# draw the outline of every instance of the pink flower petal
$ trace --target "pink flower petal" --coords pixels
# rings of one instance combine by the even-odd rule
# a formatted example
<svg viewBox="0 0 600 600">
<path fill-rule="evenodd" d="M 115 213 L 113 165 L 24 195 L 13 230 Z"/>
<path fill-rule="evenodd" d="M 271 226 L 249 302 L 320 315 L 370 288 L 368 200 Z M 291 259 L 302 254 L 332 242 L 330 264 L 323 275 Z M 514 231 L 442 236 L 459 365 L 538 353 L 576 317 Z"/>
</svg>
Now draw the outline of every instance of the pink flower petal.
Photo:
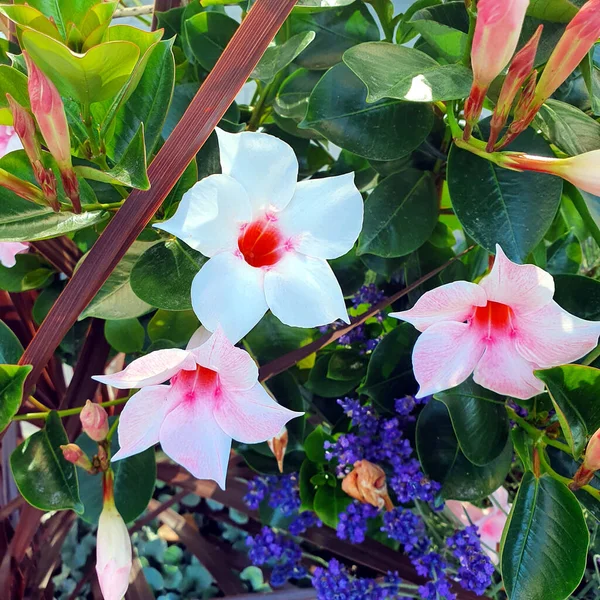
<svg viewBox="0 0 600 600">
<path fill-rule="evenodd" d="M 220 325 L 209 340 L 194 350 L 192 352 L 198 364 L 219 373 L 219 379 L 226 391 L 235 391 L 248 390 L 258 383 L 258 367 L 248 352 L 234 346 L 226 337 Z"/>
<path fill-rule="evenodd" d="M 264 133 L 246 132 L 231 134 L 216 128 L 219 142 L 222 172 L 236 179 L 245 188 L 253 208 L 254 216 L 260 216 L 268 209 L 280 210 L 286 207 L 292 198 L 296 186 L 298 174 L 298 163 L 295 153 L 289 145 L 280 139 Z"/>
<path fill-rule="evenodd" d="M 515 318 L 516 335 L 515 340 L 516 349 L 528 361 L 534 363 L 542 368 L 546 368 L 566 364 L 574 361 L 585 355 L 597 346 L 600 333 L 600 322 L 585 321 L 563 310 L 556 302 L 552 301 L 537 312 Z"/>
<path fill-rule="evenodd" d="M 193 309 L 199 319 L 206 328 L 213 332 L 220 324 L 231 343 L 236 343 L 250 331 L 260 320 L 268 309 L 264 291 L 264 273 L 262 269 L 253 267 L 246 263 L 243 258 L 232 253 L 222 253 L 213 257 L 206 262 L 193 280 L 191 294 Z"/>
<path fill-rule="evenodd" d="M 350 251 L 357 239 L 362 227 L 363 217 L 363 198 L 354 183 L 354 172 L 344 175 L 300 182 L 290 204 L 278 215 L 278 224 L 285 237 L 291 238 L 294 248 L 300 253 L 319 258 L 332 259 L 343 255 Z"/>
<path fill-rule="evenodd" d="M 5 268 L 12 268 L 16 263 L 16 255 L 27 252 L 30 244 L 18 242 L 0 242 L 0 262 Z"/>
<path fill-rule="evenodd" d="M 493 340 L 488 342 L 485 352 L 474 371 L 474 381 L 478 384 L 499 394 L 510 396 L 521 399 L 528 399 L 544 391 L 544 384 L 534 376 L 533 372 L 538 366 L 524 359 L 517 350 L 512 337 L 507 335 L 505 336 L 496 336 Z"/>
<path fill-rule="evenodd" d="M 479 283 L 484 289 L 489 300 L 510 306 L 516 314 L 530 314 L 540 309 L 551 301 L 554 293 L 554 281 L 551 275 L 534 265 L 518 265 L 507 258 L 501 247 L 497 244 L 495 262 L 490 274 Z"/>
<path fill-rule="evenodd" d="M 231 445 L 231 437 L 224 432 L 215 419 L 212 412 L 212 402 L 196 398 L 194 401 L 182 402 L 173 410 L 167 414 L 160 431 L 159 437 L 163 450 L 170 458 L 184 467 L 195 477 L 201 479 L 211 479 L 217 482 L 221 488 L 225 489 L 227 469 Z"/>
<path fill-rule="evenodd" d="M 241 183 L 226 175 L 219 174 L 210 176 L 198 182 L 184 194 L 175 214 L 172 218 L 154 226 L 176 236 L 209 258 L 220 252 L 236 249 L 241 225 L 250 221 L 252 217 L 252 208 L 247 194 Z"/>
<path fill-rule="evenodd" d="M 18 136 L 13 127 L 0 125 L 0 158 L 15 150 L 22 149 L 23 147 Z"/>
<path fill-rule="evenodd" d="M 389 314 L 391 316 L 410 323 L 420 331 L 424 331 L 435 323 L 446 321 L 464 322 L 473 315 L 474 308 L 478 306 L 482 307 L 487 304 L 487 295 L 480 285 L 464 281 L 457 281 L 439 287 L 429 291 L 422 295 L 410 310 Z"/>
<path fill-rule="evenodd" d="M 126 404 L 120 416 L 118 427 L 119 451 L 112 457 L 112 461 L 120 460 L 139 453 L 158 443 L 161 425 L 167 413 L 173 406 L 173 398 L 169 398 L 169 392 L 172 386 L 162 385 L 146 387 L 132 396 Z"/>
<path fill-rule="evenodd" d="M 202 326 L 200 326 L 194 333 L 190 339 L 187 345 L 186 350 L 192 350 L 200 346 L 206 342 L 211 337 L 212 333 Z"/>
<path fill-rule="evenodd" d="M 483 549 L 488 555 L 494 564 L 499 564 L 499 549 L 503 531 L 508 517 L 505 513 L 498 509 L 494 509 L 492 513 L 481 521 L 478 525 L 478 529 L 483 547 Z"/>
<path fill-rule="evenodd" d="M 464 502 L 453 500 L 447 500 L 446 503 L 447 508 L 464 524 L 468 527 L 471 523 L 475 524 L 485 517 L 484 510 L 468 502 Z"/>
<path fill-rule="evenodd" d="M 122 371 L 112 375 L 101 375 L 92 377 L 97 381 L 121 389 L 130 389 L 159 384 L 169 379 L 182 369 L 195 369 L 196 365 L 194 358 L 188 351 L 179 349 L 165 349 L 156 351 L 135 360 Z"/>
<path fill-rule="evenodd" d="M 306 328 L 326 325 L 340 319 L 349 323 L 348 315 L 340 286 L 330 266 L 325 260 L 306 256 L 292 251 L 285 254 L 283 258 L 266 273 L 264 284 L 267 303 L 274 315 L 287 325 Z"/>
<path fill-rule="evenodd" d="M 257 383 L 251 389 L 241 392 L 230 392 L 224 390 L 214 413 L 215 418 L 219 425 L 227 434 L 237 441 L 245 443 L 256 443 L 263 442 L 276 436 L 287 422 L 296 417 L 302 416 L 304 413 L 292 411 L 278 404 L 266 391 L 261 384 Z"/>
<path fill-rule="evenodd" d="M 419 337 L 414 347 L 412 356 L 414 373 L 420 387 L 417 397 L 421 398 L 456 386 L 466 380 L 473 371 L 484 351 L 484 346 L 480 339 L 469 325 L 463 323 L 449 322 L 440 322 L 432 325 Z"/>
</svg>

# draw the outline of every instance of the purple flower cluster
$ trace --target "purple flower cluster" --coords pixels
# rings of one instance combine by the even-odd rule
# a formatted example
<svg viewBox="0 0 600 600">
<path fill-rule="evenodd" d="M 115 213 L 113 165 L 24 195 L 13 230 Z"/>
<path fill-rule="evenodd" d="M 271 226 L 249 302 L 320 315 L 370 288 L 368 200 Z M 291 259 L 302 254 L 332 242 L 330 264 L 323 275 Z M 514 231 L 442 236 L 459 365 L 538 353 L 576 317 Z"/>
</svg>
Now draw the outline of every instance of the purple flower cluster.
<svg viewBox="0 0 600 600">
<path fill-rule="evenodd" d="M 301 502 L 299 497 L 298 480 L 297 473 L 282 475 L 261 475 L 248 482 L 248 490 L 243 499 L 247 506 L 252 510 L 258 510 L 261 502 L 268 496 L 268 504 L 271 508 L 280 510 L 286 516 L 292 516 L 299 510 Z"/>
<path fill-rule="evenodd" d="M 268 527 L 263 527 L 260 533 L 255 536 L 248 536 L 246 543 L 249 549 L 248 556 L 255 566 L 265 565 L 272 567 L 271 584 L 275 587 L 283 586 L 289 578 L 299 579 L 307 575 L 307 570 L 301 565 L 302 553 L 300 546 L 287 537 L 276 533 Z"/>
<path fill-rule="evenodd" d="M 418 551 L 422 545 L 425 535 L 425 526 L 423 520 L 409 509 L 398 507 L 384 514 L 383 519 L 383 525 L 380 530 L 387 534 L 388 538 L 398 541 L 404 547 L 404 551 L 409 554 L 414 551 Z"/>
<path fill-rule="evenodd" d="M 440 554 L 431 550 L 420 555 L 414 551 L 412 561 L 418 574 L 431 580 L 424 585 L 419 587 L 419 596 L 425 600 L 455 600 L 456 596 L 451 590 L 451 584 L 444 573 L 448 566 Z M 425 546 L 429 546 L 429 540 Z"/>
<path fill-rule="evenodd" d="M 357 308 L 362 304 L 366 304 L 370 306 L 377 304 L 385 298 L 385 294 L 374 284 L 368 284 L 361 287 L 351 299 L 353 307 Z"/>
<path fill-rule="evenodd" d="M 364 504 L 355 500 L 345 511 L 339 514 L 339 521 L 337 527 L 337 536 L 343 540 L 348 540 L 356 544 L 362 543 L 365 539 L 368 526 L 368 520 L 378 517 L 379 512 L 377 508 L 369 504 Z"/>
<path fill-rule="evenodd" d="M 447 546 L 451 549 L 453 556 L 460 562 L 457 577 L 459 584 L 465 589 L 472 591 L 478 595 L 483 595 L 491 583 L 493 574 L 495 570 L 494 565 L 486 554 L 482 552 L 480 540 L 476 526 L 469 526 L 450 537 L 446 541 Z"/>
<path fill-rule="evenodd" d="M 303 511 L 292 521 L 287 530 L 293 535 L 300 535 L 310 528 L 315 527 L 322 527 L 322 522 L 313 511 Z"/>
</svg>

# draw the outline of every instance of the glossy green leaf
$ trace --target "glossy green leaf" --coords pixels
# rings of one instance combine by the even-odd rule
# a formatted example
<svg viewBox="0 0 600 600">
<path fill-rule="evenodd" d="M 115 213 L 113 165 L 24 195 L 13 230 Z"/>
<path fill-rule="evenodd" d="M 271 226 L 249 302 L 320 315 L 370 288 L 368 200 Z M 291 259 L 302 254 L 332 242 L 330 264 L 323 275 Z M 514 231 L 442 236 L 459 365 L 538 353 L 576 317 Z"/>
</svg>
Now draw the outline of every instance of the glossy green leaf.
<svg viewBox="0 0 600 600">
<path fill-rule="evenodd" d="M 597 400 L 600 393 L 600 370 L 582 365 L 566 365 L 549 369 L 534 371 L 535 375 L 546 384 L 566 439 L 575 457 L 579 457 L 585 448 L 588 436 L 593 434 L 600 426 L 600 405 Z"/>
<path fill-rule="evenodd" d="M 543 475 L 538 479 L 529 471 L 524 476 L 510 514 L 503 538 L 501 553 L 501 566 L 504 584 L 510 600 L 566 600 L 580 583 L 585 570 L 589 537 L 587 525 L 577 499 L 566 486 L 547 475 Z"/>
<path fill-rule="evenodd" d="M 213 68 L 220 56 L 239 26 L 238 22 L 224 14 L 215 12 L 202 12 L 185 21 L 185 30 L 188 42 L 196 60 L 203 68 L 209 71 Z"/>
<path fill-rule="evenodd" d="M 114 13 L 119 2 L 114 1 L 112 2 L 102 2 L 90 7 L 78 27 L 78 33 L 81 35 L 82 41 L 81 51 L 84 52 L 101 42 L 111 22 Z"/>
<path fill-rule="evenodd" d="M 271 81 L 275 76 L 278 73 L 296 59 L 309 45 L 315 38 L 315 31 L 307 31 L 293 36 L 283 44 L 269 46 L 250 76 L 250 78 L 257 79 L 266 82 Z"/>
<path fill-rule="evenodd" d="M 155 449 L 151 447 L 144 451 L 128 458 L 111 463 L 114 473 L 114 493 L 116 507 L 126 523 L 133 521 L 146 509 L 154 491 L 156 476 Z M 81 517 L 85 521 L 91 524 L 97 524 L 102 508 L 102 479 L 100 475 L 91 475 L 81 469 L 77 469 L 79 480 L 81 501 L 85 509 Z M 84 432 L 75 441 L 90 458 L 97 453 L 97 443 L 91 440 Z M 118 436 L 114 435 L 111 441 L 111 452 L 113 456 L 119 449 Z M 114 422 L 112 417 L 109 422 Z"/>
<path fill-rule="evenodd" d="M 493 461 L 503 452 L 509 437 L 509 423 L 505 407 L 505 398 L 498 395 L 478 385 L 470 379 L 460 385 L 444 392 L 436 393 L 434 398 L 446 404 L 460 448 L 467 459 L 475 465 L 483 466 Z"/>
<path fill-rule="evenodd" d="M 110 320 L 126 319 L 138 317 L 150 311 L 152 307 L 135 295 L 131 287 L 130 276 L 134 265 L 142 254 L 150 247 L 150 243 L 142 242 L 134 242 L 94 298 L 81 314 L 80 318 L 93 317 Z M 82 260 L 86 259 L 86 255 Z"/>
<path fill-rule="evenodd" d="M 600 320 L 600 281 L 580 275 L 562 274 L 554 275 L 555 287 L 555 291 L 554 300 L 563 308 L 569 312 L 581 318 L 588 320 Z"/>
<path fill-rule="evenodd" d="M 182 311 L 174 311 L 158 310 L 152 318 L 147 327 L 148 335 L 153 342 L 157 342 L 160 340 L 169 340 L 176 346 L 183 346 L 188 342 L 192 335 L 198 328 L 201 325 L 192 310 Z"/>
<path fill-rule="evenodd" d="M 201 254 L 178 240 L 170 240 L 165 242 L 161 242 L 148 249 L 135 264 L 131 273 L 131 286 L 137 296 L 149 304 L 158 308 L 169 310 L 191 310 L 191 303 L 190 292 L 192 281 L 206 260 Z"/>
<path fill-rule="evenodd" d="M 82 22 L 90 8 L 99 2 L 96 0 L 19 0 L 15 3 L 22 4 L 27 4 L 35 8 L 51 19 L 57 26 L 63 37 L 66 37 L 69 23 L 73 23 L 78 25 Z"/>
<path fill-rule="evenodd" d="M 339 283 L 343 293 L 344 297 L 349 297 L 355 294 L 365 282 L 366 270 L 364 263 L 356 254 L 355 248 L 346 254 L 329 262 Z"/>
<path fill-rule="evenodd" d="M 452 146 L 448 163 L 448 185 L 455 213 L 467 233 L 479 244 L 491 252 L 495 252 L 495 244 L 499 244 L 511 260 L 522 263 L 541 240 L 551 225 L 559 206 L 562 188 L 562 180 L 556 177 L 535 173 L 520 173 L 501 168 L 469 152 Z M 518 150 L 541 156 L 554 156 L 547 143 L 530 128 L 518 137 L 517 141 L 507 147 L 511 150 Z M 489 129 L 487 120 L 480 124 L 483 139 L 487 139 Z"/>
<path fill-rule="evenodd" d="M 583 257 L 581 245 L 576 235 L 572 232 L 568 231 L 551 245 L 547 250 L 547 261 L 545 269 L 553 275 L 562 274 L 577 274 L 579 270 Z"/>
<path fill-rule="evenodd" d="M 2 364 L 0 367 L 0 432 L 4 431 L 11 421 L 17 412 L 21 404 L 23 395 L 23 388 L 25 380 L 32 368 L 30 365 L 21 366 L 14 364 Z M 2 322 L 2 326 L 0 332 L 0 338 L 2 354 L 2 359 L 10 359 L 15 363 L 19 360 L 22 349 L 18 341 L 10 329 Z M 15 358 L 15 354 L 20 354 Z"/>
<path fill-rule="evenodd" d="M 533 459 L 534 443 L 531 437 L 523 429 L 516 427 L 511 430 L 511 437 L 515 451 L 522 463 L 525 470 L 533 470 Z"/>
<path fill-rule="evenodd" d="M 298 0 L 293 10 L 298 13 L 307 12 L 312 12 L 324 10 L 328 10 L 345 6 L 352 4 L 356 0 Z"/>
<path fill-rule="evenodd" d="M 567 23 L 576 15 L 580 7 L 584 4 L 586 0 L 531 0 L 526 13 L 530 16 L 552 22 Z"/>
<path fill-rule="evenodd" d="M 46 511 L 71 509 L 80 514 L 84 511 L 80 499 L 76 470 L 74 465 L 64 459 L 60 446 L 69 443 L 68 439 L 60 418 L 56 412 L 52 410 L 49 414 L 43 429 L 33 434 L 20 444 L 11 454 L 10 463 L 15 482 L 22 496 L 33 506 Z"/>
<path fill-rule="evenodd" d="M 324 444 L 326 441 L 333 442 L 332 436 L 325 432 L 322 425 L 318 425 L 307 437 L 304 443 L 304 448 L 308 460 L 316 464 L 325 464 L 326 462 Z"/>
<path fill-rule="evenodd" d="M 16 4 L 10 4 L 0 5 L 0 13 L 19 26 L 23 27 L 27 27 L 45 34 L 57 40 L 61 40 L 61 35 L 55 24 L 51 21 L 40 11 L 35 7 L 25 4 Z"/>
<path fill-rule="evenodd" d="M 365 203 L 365 212 L 363 228 L 359 240 L 357 254 L 371 254 L 385 258 L 393 258 L 407 255 L 414 251 L 427 241 L 434 229 L 438 218 L 438 199 L 432 173 L 410 168 L 385 178 L 368 197 Z"/>
<path fill-rule="evenodd" d="M 369 42 L 350 48 L 344 55 L 343 60 L 364 83 L 368 90 L 367 102 L 375 102 L 383 98 L 393 98 L 401 100 L 417 102 L 431 102 L 467 98 L 472 84 L 472 71 L 463 65 L 442 65 L 426 54 L 418 50 L 385 42 Z"/>
<path fill-rule="evenodd" d="M 305 117 L 308 106 L 310 94 L 320 79 L 322 74 L 317 71 L 313 71 L 306 69 L 297 69 L 285 79 L 279 89 L 274 102 L 274 109 L 279 116 L 286 118 L 290 118 L 299 122 Z"/>
<path fill-rule="evenodd" d="M 28 51 L 34 61 L 56 85 L 61 94 L 87 105 L 105 100 L 116 95 L 129 78 L 139 57 L 139 47 L 129 42 L 107 42 L 94 47 L 83 55 L 75 54 L 60 42 L 34 30 L 25 30 L 22 36 L 24 48 Z"/>
<path fill-rule="evenodd" d="M 598 65 L 600 64 L 600 60 L 594 60 L 594 50 L 593 48 L 584 59 L 579 67 L 582 73 L 590 99 L 592 113 L 596 116 L 600 115 L 600 68 Z"/>
<path fill-rule="evenodd" d="M 293 411 L 302 412 L 306 411 L 306 405 L 298 384 L 294 376 L 288 370 L 271 378 L 265 384 L 278 403 Z M 287 449 L 291 449 L 293 442 L 303 443 L 306 421 L 305 417 L 298 417 L 293 419 L 286 424 L 290 440 Z"/>
<path fill-rule="evenodd" d="M 4 322 L 0 320 L 0 364 L 7 365 L 12 365 L 17 364 L 23 352 L 23 348 L 20 341 L 14 333 Z"/>
<path fill-rule="evenodd" d="M 16 256 L 16 264 L 12 267 L 8 268 L 0 265 L 0 289 L 12 292 L 20 292 L 43 287 L 53 276 L 53 270 L 35 254 L 21 254 Z"/>
<path fill-rule="evenodd" d="M 332 355 L 328 365 L 327 378 L 340 381 L 355 381 L 359 378 L 362 378 L 366 372 L 366 358 L 356 350 L 348 349 L 340 349 L 335 351 Z"/>
<path fill-rule="evenodd" d="M 341 487 L 332 487 L 328 485 L 318 487 L 314 497 L 314 502 L 313 507 L 314 511 L 322 522 L 329 527 L 336 528 L 339 520 L 339 514 L 345 510 L 353 500 L 342 491 Z"/>
<path fill-rule="evenodd" d="M 363 157 L 376 160 L 393 160 L 409 153 L 421 144 L 430 132 L 433 122 L 433 113 L 428 105 L 387 100 L 371 103 L 366 102 L 367 90 L 359 78 L 344 64 L 339 64 L 329 70 L 318 83 L 311 94 L 306 117 L 299 127 L 314 129 L 339 146 Z M 376 137 L 372 135 L 373 131 L 379 132 Z"/>
<path fill-rule="evenodd" d="M 313 477 L 319 473 L 319 469 L 315 463 L 307 459 L 303 461 L 298 476 L 300 498 L 302 503 L 301 510 L 314 510 L 314 499 L 317 489 L 317 487 L 311 481 Z"/>
<path fill-rule="evenodd" d="M 307 13 L 295 10 L 290 18 L 293 35 L 310 31 L 316 32 L 316 37 L 309 47 L 297 58 L 297 65 L 310 69 L 326 69 L 340 62 L 345 51 L 355 45 L 363 42 L 379 40 L 380 36 L 378 27 L 367 7 L 361 2 L 354 2 L 337 10 L 329 10 Z"/>
<path fill-rule="evenodd" d="M 130 353 L 142 352 L 145 338 L 145 330 L 137 318 L 132 319 L 125 319 L 112 321 L 110 320 L 106 321 L 104 331 L 106 339 L 111 346 L 119 352 Z"/>
<path fill-rule="evenodd" d="M 8 101 L 6 97 L 7 92 L 11 94 L 19 104 L 28 108 L 30 104 L 27 88 L 27 77 L 15 68 L 5 65 L 0 65 L 0 124 L 5 125 L 13 125 L 12 114 L 9 109 Z"/>
<path fill-rule="evenodd" d="M 354 379 L 346 380 L 335 379 L 329 376 L 330 369 L 330 365 L 333 355 L 329 354 L 318 357 L 314 367 L 311 369 L 306 387 L 314 393 L 325 398 L 335 398 L 340 397 L 350 392 L 360 381 L 362 377 L 360 372 L 356 373 Z"/>
</svg>

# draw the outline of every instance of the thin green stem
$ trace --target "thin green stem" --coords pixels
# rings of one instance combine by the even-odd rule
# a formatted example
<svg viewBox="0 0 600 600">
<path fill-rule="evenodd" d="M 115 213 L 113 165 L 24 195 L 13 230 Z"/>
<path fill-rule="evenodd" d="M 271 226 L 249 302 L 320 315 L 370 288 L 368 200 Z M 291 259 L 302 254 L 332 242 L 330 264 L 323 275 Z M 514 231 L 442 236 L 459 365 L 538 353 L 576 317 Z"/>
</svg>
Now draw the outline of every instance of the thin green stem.
<svg viewBox="0 0 600 600">
<path fill-rule="evenodd" d="M 329 562 L 322 558 L 313 554 L 306 552 L 303 551 L 302 554 L 303 557 L 324 567 L 327 568 L 329 567 Z"/>
<path fill-rule="evenodd" d="M 49 412 L 41 412 L 39 413 L 26 413 L 14 416 L 12 420 L 37 420 L 41 419 L 43 420 L 47 419 Z M 78 407 L 76 408 L 57 411 L 58 416 L 62 418 L 79 414 L 83 409 L 83 407 Z M 98 404 L 105 408 L 120 405 L 125 403 L 129 400 L 130 396 Z"/>
<path fill-rule="evenodd" d="M 510 419 L 516 423 L 533 439 L 535 443 L 542 442 L 546 445 L 549 445 L 558 449 L 570 455 L 571 455 L 571 451 L 568 445 L 548 437 L 544 432 L 529 423 L 521 417 L 510 407 L 506 405 L 506 410 Z"/>
<path fill-rule="evenodd" d="M 476 20 L 476 15 L 472 9 L 468 9 L 469 21 L 469 27 L 467 37 L 467 42 L 462 59 L 462 63 L 469 68 L 471 64 L 471 53 L 475 30 Z"/>
<path fill-rule="evenodd" d="M 32 396 L 28 396 L 28 401 L 34 406 L 45 413 L 49 413 L 51 409 L 36 399 Z"/>
<path fill-rule="evenodd" d="M 108 442 L 108 446 L 110 449 L 110 443 L 115 432 L 116 432 L 120 417 L 118 416 L 117 416 L 114 421 L 109 430 L 106 437 L 106 441 Z"/>
<path fill-rule="evenodd" d="M 100 210 L 112 210 L 119 209 L 123 205 L 124 201 L 117 201 L 119 202 L 107 203 L 97 203 L 87 204 L 82 206 L 82 212 Z"/>
<path fill-rule="evenodd" d="M 447 111 L 446 113 L 448 124 L 452 133 L 452 136 L 456 139 L 462 139 L 463 132 L 459 124 L 455 112 L 456 104 L 453 100 L 447 104 Z"/>
</svg>

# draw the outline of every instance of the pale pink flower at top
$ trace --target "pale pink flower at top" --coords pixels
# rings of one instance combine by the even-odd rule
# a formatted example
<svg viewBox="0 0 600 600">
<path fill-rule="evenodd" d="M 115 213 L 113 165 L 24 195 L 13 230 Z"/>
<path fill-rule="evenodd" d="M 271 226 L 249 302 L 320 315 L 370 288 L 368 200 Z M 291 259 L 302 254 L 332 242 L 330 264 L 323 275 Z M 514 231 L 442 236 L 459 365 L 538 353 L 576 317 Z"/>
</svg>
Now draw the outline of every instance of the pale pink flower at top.
<svg viewBox="0 0 600 600">
<path fill-rule="evenodd" d="M 214 480 L 224 489 L 232 439 L 245 443 L 260 443 L 275 437 L 289 420 L 302 414 L 280 406 L 259 383 L 257 366 L 248 353 L 232 345 L 219 326 L 209 338 L 202 330 L 192 338 L 187 350 L 175 349 L 159 350 L 135 360 L 122 371 L 113 375 L 93 377 L 98 381 L 122 389 L 142 388 L 127 403 L 121 415 L 118 427 L 120 449 L 111 460 L 119 460 L 138 453 L 160 442 L 163 450 L 169 457 L 186 468 L 197 478 Z M 160 385 L 169 379 L 171 385 Z"/>
<path fill-rule="evenodd" d="M 501 487 L 490 496 L 493 500 L 491 507 L 482 509 L 470 503 L 451 500 L 446 501 L 446 505 L 449 509 L 465 526 L 469 526 L 471 523 L 477 527 L 484 550 L 496 565 L 499 561 L 498 553 L 503 530 L 507 520 L 510 509 L 508 502 L 508 493 L 505 488 Z"/>
<path fill-rule="evenodd" d="M 363 204 L 361 195 L 354 184 L 354 174 L 297 182 L 298 163 L 292 148 L 280 139 L 263 133 L 245 132 L 233 135 L 217 129 L 223 174 L 209 176 L 196 184 L 185 194 L 175 215 L 169 220 L 155 226 L 177 236 L 193 248 L 210 257 L 193 281 L 191 293 L 193 308 L 203 325 L 212 331 L 219 322 L 230 341 L 237 342 L 256 325 L 268 309 L 285 324 L 300 327 L 313 327 L 328 324 L 338 319 L 349 322 L 340 286 L 327 260 L 341 256 L 352 248 L 362 228 Z"/>
<path fill-rule="evenodd" d="M 9 126 L 0 125 L 0 157 L 1 157 L 15 150 L 22 149 L 22 145 L 18 136 L 13 127 Z"/>
<path fill-rule="evenodd" d="M 457 386 L 472 374 L 476 383 L 499 394 L 526 399 L 543 392 L 544 384 L 535 377 L 533 371 L 573 362 L 595 348 L 600 334 L 600 323 L 583 320 L 565 311 L 552 299 L 554 294 L 554 281 L 551 275 L 534 265 L 518 265 L 508 259 L 501 248 L 497 244 L 495 262 L 491 271 L 479 284 L 461 281 L 443 285 L 424 294 L 412 309 L 390 315 L 413 324 L 421 333 L 413 349 L 413 370 L 420 387 L 417 397 L 422 397 Z"/>
</svg>

